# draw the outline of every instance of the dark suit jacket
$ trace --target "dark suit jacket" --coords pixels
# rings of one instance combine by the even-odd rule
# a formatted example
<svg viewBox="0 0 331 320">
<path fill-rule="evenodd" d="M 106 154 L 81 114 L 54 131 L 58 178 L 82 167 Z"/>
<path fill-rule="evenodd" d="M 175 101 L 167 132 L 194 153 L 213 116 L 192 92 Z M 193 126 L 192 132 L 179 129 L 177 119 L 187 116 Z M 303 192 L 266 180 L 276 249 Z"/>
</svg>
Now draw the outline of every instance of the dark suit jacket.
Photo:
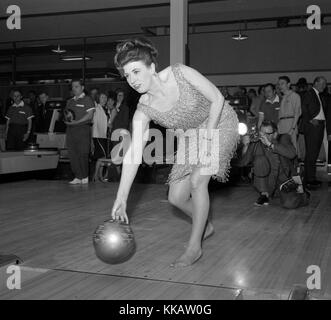
<svg viewBox="0 0 331 320">
<path fill-rule="evenodd" d="M 129 129 L 130 120 L 129 117 L 129 108 L 126 103 L 122 103 L 119 110 L 120 110 L 117 114 L 114 120 L 112 129 L 113 131 L 117 129 Z"/>
<path fill-rule="evenodd" d="M 331 94 L 325 93 L 322 96 L 322 102 L 324 107 L 324 111 L 326 119 L 326 126 L 327 134 L 330 135 L 331 135 Z"/>
<path fill-rule="evenodd" d="M 307 91 L 303 98 L 303 100 L 301 105 L 302 111 L 302 120 L 304 124 L 308 123 L 309 122 L 317 116 L 320 110 L 320 103 L 317 95 L 313 88 Z M 323 103 L 323 98 L 322 100 L 321 98 L 323 107 L 324 113 L 326 113 L 325 107 L 325 103 Z"/>
<path fill-rule="evenodd" d="M 261 143 L 255 144 L 250 144 L 242 159 L 241 164 L 243 166 L 247 166 L 252 165 L 254 173 L 257 178 L 254 179 L 254 184 L 259 191 L 260 178 L 267 179 L 269 187 L 269 193 L 272 194 L 277 186 L 285 181 L 290 177 L 296 173 L 294 164 L 296 156 L 296 150 L 291 141 L 291 137 L 287 134 L 283 134 L 278 136 L 277 140 L 273 142 L 275 149 L 271 150 Z M 264 176 L 268 170 L 266 170 L 267 165 L 270 167 L 268 176 Z M 278 157 L 279 161 L 276 161 Z"/>
</svg>

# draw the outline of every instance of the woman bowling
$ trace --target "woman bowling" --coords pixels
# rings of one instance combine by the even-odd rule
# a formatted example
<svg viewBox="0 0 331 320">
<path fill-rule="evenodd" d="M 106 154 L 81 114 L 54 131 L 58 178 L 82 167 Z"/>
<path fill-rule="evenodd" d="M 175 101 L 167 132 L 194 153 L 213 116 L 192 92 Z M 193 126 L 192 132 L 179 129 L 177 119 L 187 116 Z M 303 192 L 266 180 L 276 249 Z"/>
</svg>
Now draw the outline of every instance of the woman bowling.
<svg viewBox="0 0 331 320">
<path fill-rule="evenodd" d="M 188 244 L 183 254 L 172 263 L 172 267 L 183 267 L 190 266 L 202 256 L 202 240 L 213 234 L 213 225 L 208 221 L 209 203 L 208 184 L 211 177 L 226 182 L 232 156 L 236 148 L 238 140 L 238 121 L 235 111 L 225 101 L 222 95 L 214 85 L 197 71 L 187 66 L 180 64 L 172 65 L 159 72 L 156 71 L 156 64 L 157 50 L 147 39 L 135 39 L 122 42 L 117 47 L 117 52 L 115 58 L 115 65 L 125 77 L 129 85 L 138 92 L 142 94 L 133 118 L 133 132 L 131 145 L 124 158 L 121 179 L 115 202 L 112 209 L 112 218 L 128 222 L 126 208 L 128 195 L 139 166 L 138 162 L 126 164 L 126 160 L 130 157 L 132 148 L 141 160 L 145 143 L 142 138 L 141 129 L 144 137 L 148 136 L 149 121 L 153 120 L 164 127 L 199 133 L 203 131 L 201 147 L 190 144 L 188 149 L 186 143 L 181 148 L 185 148 L 185 162 L 178 162 L 178 158 L 172 169 L 168 180 L 169 186 L 169 202 L 180 209 L 192 218 L 192 229 Z M 196 164 L 191 163 L 195 161 L 187 161 L 187 157 L 192 148 L 199 149 L 199 158 Z M 211 159 L 216 157 L 217 165 Z M 217 149 L 217 155 L 213 150 Z"/>
</svg>

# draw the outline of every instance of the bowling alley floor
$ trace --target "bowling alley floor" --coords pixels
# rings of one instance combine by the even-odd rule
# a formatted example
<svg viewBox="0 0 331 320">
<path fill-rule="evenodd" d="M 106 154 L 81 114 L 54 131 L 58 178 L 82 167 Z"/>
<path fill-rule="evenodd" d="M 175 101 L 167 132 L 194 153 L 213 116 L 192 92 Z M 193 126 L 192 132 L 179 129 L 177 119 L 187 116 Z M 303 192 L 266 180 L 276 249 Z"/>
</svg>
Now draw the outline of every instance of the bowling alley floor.
<svg viewBox="0 0 331 320">
<path fill-rule="evenodd" d="M 253 207 L 257 195 L 250 186 L 226 186 L 211 192 L 211 213 L 216 232 L 213 236 L 205 241 L 203 246 L 204 256 L 193 266 L 182 269 L 173 269 L 169 265 L 184 249 L 190 230 L 190 222 L 166 201 L 166 185 L 135 184 L 131 193 L 128 209 L 137 244 L 137 253 L 128 261 L 119 265 L 107 265 L 96 258 L 92 243 L 92 235 L 97 225 L 110 217 L 110 209 L 117 191 L 117 183 L 97 183 L 86 186 L 70 186 L 63 181 L 30 180 L 0 184 L 0 255 L 15 254 L 24 262 L 20 263 L 22 280 L 21 289 L 8 290 L 6 265 L 0 266 L 0 299 L 185 299 L 286 299 L 294 284 L 305 284 L 308 277 L 307 268 L 312 265 L 319 266 L 321 271 L 321 289 L 312 291 L 312 296 L 317 299 L 331 299 L 331 203 L 330 190 L 325 184 L 321 190 L 312 192 L 311 206 L 294 210 L 282 210 L 276 202 L 268 207 Z"/>
</svg>

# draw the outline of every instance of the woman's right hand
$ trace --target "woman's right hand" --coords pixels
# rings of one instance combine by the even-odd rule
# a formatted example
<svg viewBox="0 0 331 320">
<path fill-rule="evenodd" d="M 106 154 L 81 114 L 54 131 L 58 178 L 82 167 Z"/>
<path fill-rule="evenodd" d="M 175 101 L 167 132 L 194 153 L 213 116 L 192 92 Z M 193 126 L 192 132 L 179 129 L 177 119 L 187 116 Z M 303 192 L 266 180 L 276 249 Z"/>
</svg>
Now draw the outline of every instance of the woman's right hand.
<svg viewBox="0 0 331 320">
<path fill-rule="evenodd" d="M 126 211 L 126 201 L 121 199 L 119 199 L 117 198 L 114 203 L 111 214 L 113 220 L 119 220 L 128 224 L 129 222 L 129 220 Z"/>
</svg>

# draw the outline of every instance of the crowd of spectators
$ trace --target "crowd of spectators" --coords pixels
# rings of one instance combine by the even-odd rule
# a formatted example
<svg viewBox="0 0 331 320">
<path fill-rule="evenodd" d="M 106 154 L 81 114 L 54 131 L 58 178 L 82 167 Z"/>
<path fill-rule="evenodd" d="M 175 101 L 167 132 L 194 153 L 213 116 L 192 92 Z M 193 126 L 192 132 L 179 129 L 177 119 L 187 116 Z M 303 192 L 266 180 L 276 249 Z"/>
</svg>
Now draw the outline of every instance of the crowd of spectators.
<svg viewBox="0 0 331 320">
<path fill-rule="evenodd" d="M 295 151 L 295 159 L 304 162 L 304 177 L 305 185 L 309 188 L 318 188 L 322 183 L 316 179 L 316 162 L 319 156 L 324 136 L 330 140 L 331 132 L 331 95 L 325 78 L 320 76 L 315 78 L 312 84 L 308 84 L 305 78 L 300 78 L 296 84 L 292 84 L 288 76 L 281 76 L 276 83 L 269 83 L 262 85 L 256 90 L 252 88 L 248 90 L 242 86 L 231 96 L 227 87 L 222 87 L 221 91 L 225 98 L 229 99 L 238 97 L 245 98 L 249 107 L 249 112 L 256 120 L 258 131 L 268 131 L 261 136 L 271 136 L 275 141 L 289 141 Z M 0 150 L 23 150 L 29 142 L 35 142 L 35 133 L 48 132 L 52 116 L 47 107 L 50 96 L 44 91 L 37 93 L 31 89 L 24 97 L 19 89 L 13 89 L 5 101 L 0 101 Z M 107 92 L 101 91 L 97 88 L 92 88 L 87 92 L 83 83 L 79 82 L 82 93 L 92 101 L 94 109 L 93 116 L 89 124 L 90 154 L 94 162 L 100 158 L 109 156 L 114 144 L 109 138 L 113 131 L 120 128 L 129 129 L 130 123 L 130 114 L 125 93 L 122 89 Z M 80 93 L 76 97 L 72 86 L 71 96 L 68 101 L 79 99 Z M 287 135 L 290 139 L 278 138 Z M 269 144 L 266 139 L 264 144 L 266 148 Z M 263 196 L 266 191 L 260 191 Z M 265 203 L 269 202 L 265 199 Z"/>
<path fill-rule="evenodd" d="M 87 175 L 88 158 L 95 162 L 100 158 L 109 156 L 112 147 L 112 143 L 109 138 L 115 129 L 130 129 L 130 115 L 125 92 L 122 88 L 114 91 L 101 91 L 97 88 L 91 88 L 88 92 L 81 80 L 72 80 L 71 95 L 67 100 L 65 109 L 61 110 L 61 121 L 66 132 L 68 153 L 72 170 L 75 176 L 74 182 L 88 182 Z M 29 143 L 36 143 L 36 133 L 49 133 L 53 110 L 49 107 L 50 97 L 44 90 L 38 94 L 34 91 L 29 91 L 24 97 L 20 89 L 12 89 L 4 103 L 0 102 L 0 151 L 20 151 L 26 149 Z M 71 122 L 65 116 L 68 111 L 75 115 Z"/>
<path fill-rule="evenodd" d="M 316 164 L 319 158 L 323 141 L 331 141 L 331 94 L 327 85 L 327 80 L 321 76 L 316 77 L 312 84 L 308 84 L 305 78 L 300 78 L 294 86 L 288 76 L 281 76 L 276 84 L 268 83 L 259 87 L 257 94 L 253 88 L 247 91 L 242 88 L 235 94 L 239 96 L 246 95 L 249 102 L 249 112 L 256 120 L 259 139 L 255 141 L 250 141 L 250 135 L 244 136 L 243 163 L 252 165 L 254 174 L 254 184 L 260 195 L 255 205 L 269 205 L 269 199 L 284 181 L 290 178 L 298 173 L 299 163 L 304 163 L 303 175 L 303 186 L 308 189 L 316 189 L 321 187 L 321 182 L 316 177 Z M 221 90 L 227 98 L 231 98 L 226 89 Z M 324 159 L 330 159 L 330 148 L 325 148 L 329 150 Z M 293 167 L 288 165 L 287 160 L 291 160 Z"/>
</svg>

